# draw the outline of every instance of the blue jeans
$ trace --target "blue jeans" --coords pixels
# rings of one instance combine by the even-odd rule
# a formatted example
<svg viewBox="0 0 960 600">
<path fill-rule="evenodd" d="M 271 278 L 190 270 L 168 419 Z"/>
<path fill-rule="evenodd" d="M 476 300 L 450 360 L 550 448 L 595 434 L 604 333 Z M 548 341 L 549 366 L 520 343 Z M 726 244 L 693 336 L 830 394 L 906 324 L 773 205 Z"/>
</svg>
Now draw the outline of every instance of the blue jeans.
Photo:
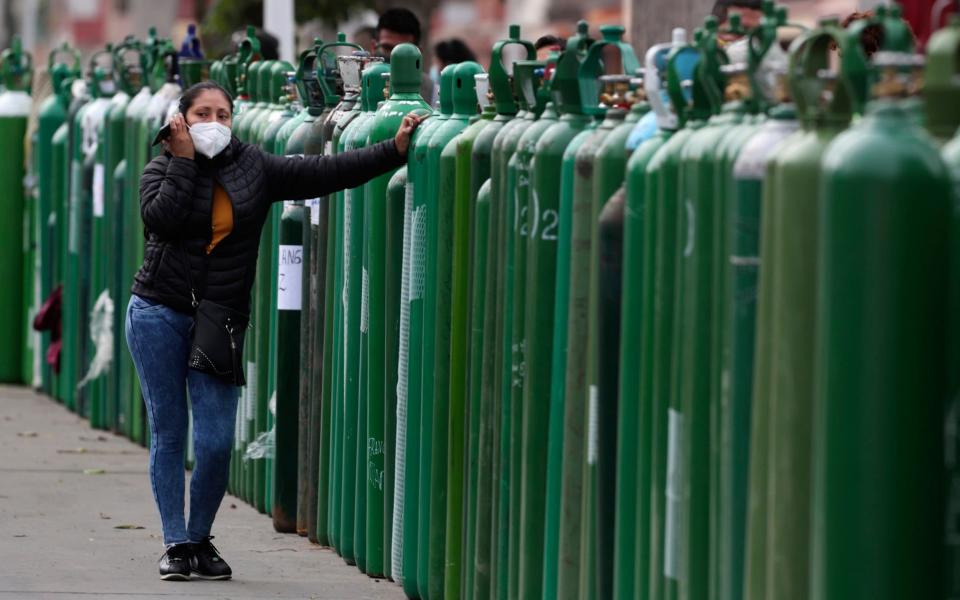
<svg viewBox="0 0 960 600">
<path fill-rule="evenodd" d="M 154 497 L 160 513 L 165 544 L 198 542 L 209 536 L 213 522 L 227 487 L 239 388 L 207 374 L 187 368 L 192 317 L 157 302 L 133 295 L 128 306 L 126 317 L 126 339 L 139 377 L 151 435 L 149 471 Z M 189 524 L 185 524 L 184 511 L 185 451 L 188 428 L 187 387 L 192 408 L 195 463 L 190 482 L 190 503 Z"/>
</svg>

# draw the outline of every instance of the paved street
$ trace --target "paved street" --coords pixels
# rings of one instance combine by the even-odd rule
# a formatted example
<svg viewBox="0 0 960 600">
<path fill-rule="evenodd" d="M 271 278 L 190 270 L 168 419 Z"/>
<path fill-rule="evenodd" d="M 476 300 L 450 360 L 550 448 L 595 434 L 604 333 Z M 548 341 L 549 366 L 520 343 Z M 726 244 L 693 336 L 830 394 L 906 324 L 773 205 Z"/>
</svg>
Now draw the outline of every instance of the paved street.
<svg viewBox="0 0 960 600">
<path fill-rule="evenodd" d="M 267 598 L 300 599 L 403 599 L 400 587 L 388 581 L 370 579 L 331 551 L 311 544 L 304 538 L 274 532 L 270 519 L 230 495 L 225 498 L 214 527 L 215 543 L 235 571 L 232 582 L 165 582 L 158 579 L 157 568 L 162 548 L 159 519 L 154 506 L 147 471 L 148 451 L 119 436 L 91 429 L 88 423 L 51 400 L 26 389 L 0 386 L 0 599 L 181 598 L 214 599 Z"/>
</svg>

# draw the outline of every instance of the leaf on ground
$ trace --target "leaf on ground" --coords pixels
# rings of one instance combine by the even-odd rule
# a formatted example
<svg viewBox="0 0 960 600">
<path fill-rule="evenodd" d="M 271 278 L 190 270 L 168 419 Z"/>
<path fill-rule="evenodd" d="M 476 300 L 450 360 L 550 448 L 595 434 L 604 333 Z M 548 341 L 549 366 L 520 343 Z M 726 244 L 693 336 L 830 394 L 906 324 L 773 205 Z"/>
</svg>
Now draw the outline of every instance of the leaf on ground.
<svg viewBox="0 0 960 600">
<path fill-rule="evenodd" d="M 131 530 L 140 530 L 145 529 L 145 527 L 133 524 L 121 524 L 113 527 L 114 529 Z"/>
<path fill-rule="evenodd" d="M 25 534 L 14 534 L 14 536 L 12 537 L 19 538 L 24 538 L 28 536 Z"/>
<path fill-rule="evenodd" d="M 100 511 L 99 516 L 100 518 L 106 520 L 112 519 L 111 518 L 111 517 L 101 512 Z"/>
<path fill-rule="evenodd" d="M 91 468 L 89 469 L 85 469 L 83 470 L 83 474 L 88 475 L 95 475 L 104 474 L 106 470 L 99 468 Z"/>
<path fill-rule="evenodd" d="M 83 454 L 88 452 L 86 448 L 83 447 L 79 447 L 74 449 L 58 449 L 57 452 L 63 454 Z"/>
<path fill-rule="evenodd" d="M 38 433 L 34 431 L 26 431 L 22 432 L 18 432 L 18 437 L 38 437 Z"/>
</svg>

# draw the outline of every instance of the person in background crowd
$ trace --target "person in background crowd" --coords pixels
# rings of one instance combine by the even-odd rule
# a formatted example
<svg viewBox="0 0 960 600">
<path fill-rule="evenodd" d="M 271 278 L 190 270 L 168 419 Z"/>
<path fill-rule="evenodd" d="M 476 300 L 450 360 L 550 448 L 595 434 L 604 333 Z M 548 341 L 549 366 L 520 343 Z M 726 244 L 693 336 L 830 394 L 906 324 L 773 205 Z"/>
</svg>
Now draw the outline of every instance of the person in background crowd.
<svg viewBox="0 0 960 600">
<path fill-rule="evenodd" d="M 433 83 L 436 99 L 439 95 L 440 73 L 446 66 L 467 61 L 476 61 L 476 57 L 464 41 L 458 38 L 453 38 L 441 41 L 434 45 L 434 59 L 429 71 L 429 77 Z"/>
<path fill-rule="evenodd" d="M 877 25 L 868 25 L 862 31 L 860 37 L 860 43 L 865 55 L 869 58 L 879 51 L 883 42 L 883 29 Z M 849 13 L 841 22 L 841 26 L 845 29 L 850 28 L 852 24 L 858 21 L 872 18 L 875 13 L 871 10 L 866 11 Z M 832 43 L 831 47 L 836 50 L 836 45 Z M 911 28 L 911 35 L 915 36 Z"/>
<path fill-rule="evenodd" d="M 419 46 L 421 39 L 421 28 L 419 20 L 414 13 L 405 8 L 390 8 L 381 14 L 376 28 L 377 46 L 379 53 L 389 62 L 392 51 L 396 46 L 402 43 L 411 43 Z M 421 90 L 421 95 L 427 103 L 433 105 L 435 100 L 434 85 L 428 74 L 425 71 L 422 75 Z"/>
<path fill-rule="evenodd" d="M 560 52 L 565 48 L 566 42 L 563 38 L 552 35 L 544 35 L 535 41 L 535 47 L 537 55 L 537 60 L 543 61 L 553 52 Z"/>
<path fill-rule="evenodd" d="M 260 43 L 261 57 L 265 60 L 279 60 L 279 40 L 271 34 L 258 27 L 255 30 L 255 35 Z M 246 29 L 235 31 L 230 37 L 234 46 L 246 39 Z"/>
<path fill-rule="evenodd" d="M 377 50 L 377 31 L 376 27 L 370 26 L 364 26 L 353 33 L 353 42 L 364 48 L 362 49 L 372 54 L 376 54 Z"/>
<path fill-rule="evenodd" d="M 468 61 L 476 61 L 476 57 L 464 41 L 458 38 L 453 38 L 438 42 L 434 47 L 434 51 L 435 59 L 434 63 L 440 71 L 448 65 Z"/>
<path fill-rule="evenodd" d="M 716 17 L 722 30 L 728 22 L 730 13 L 735 12 L 739 13 L 741 17 L 741 23 L 744 30 L 749 31 L 758 26 L 763 16 L 761 0 L 717 0 L 712 11 L 712 15 Z M 719 37 L 725 42 L 731 42 L 740 38 L 739 35 L 722 32 Z"/>
</svg>

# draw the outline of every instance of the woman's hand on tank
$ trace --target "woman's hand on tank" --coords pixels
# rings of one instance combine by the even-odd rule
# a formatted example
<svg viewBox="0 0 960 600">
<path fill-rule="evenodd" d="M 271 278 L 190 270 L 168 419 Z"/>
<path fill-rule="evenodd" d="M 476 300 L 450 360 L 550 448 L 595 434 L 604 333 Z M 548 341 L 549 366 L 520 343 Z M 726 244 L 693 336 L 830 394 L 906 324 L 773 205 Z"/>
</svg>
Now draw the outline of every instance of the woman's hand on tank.
<svg viewBox="0 0 960 600">
<path fill-rule="evenodd" d="M 164 143 L 166 149 L 175 156 L 193 160 L 195 157 L 195 148 L 187 125 L 183 115 L 178 113 L 170 119 L 170 136 Z"/>
<path fill-rule="evenodd" d="M 416 115 L 411 113 L 406 115 L 402 121 L 399 129 L 395 137 L 395 143 L 398 151 L 401 155 L 406 156 L 409 146 L 411 137 L 421 122 L 428 118 L 430 114 L 422 115 Z"/>
</svg>

